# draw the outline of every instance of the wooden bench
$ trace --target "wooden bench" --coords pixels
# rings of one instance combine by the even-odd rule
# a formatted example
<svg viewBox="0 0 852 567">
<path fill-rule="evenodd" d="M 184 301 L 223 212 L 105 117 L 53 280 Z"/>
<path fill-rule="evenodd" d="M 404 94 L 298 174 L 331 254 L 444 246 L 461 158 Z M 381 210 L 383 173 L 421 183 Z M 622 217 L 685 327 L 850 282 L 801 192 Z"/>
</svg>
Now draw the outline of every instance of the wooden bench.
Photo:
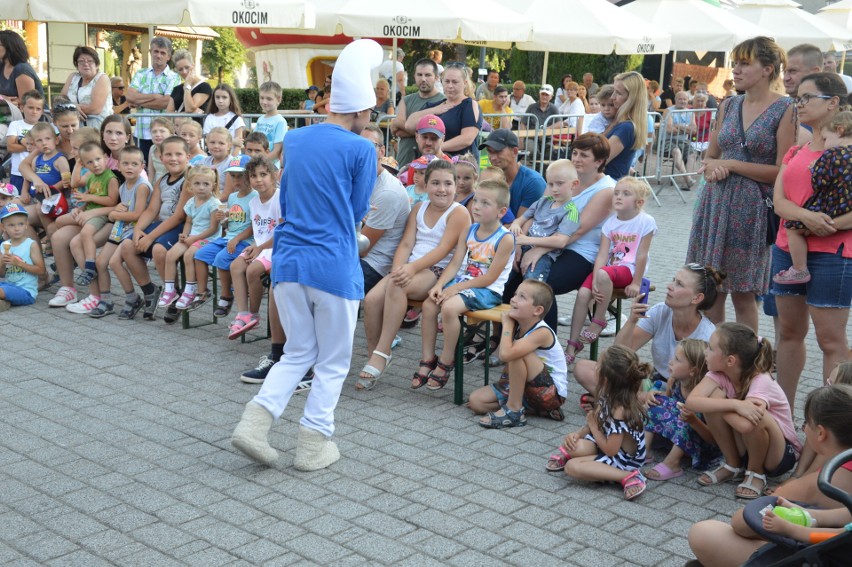
<svg viewBox="0 0 852 567">
<path fill-rule="evenodd" d="M 488 385 L 490 368 L 488 363 L 491 353 L 491 347 L 490 338 L 492 334 L 493 324 L 502 322 L 502 314 L 512 309 L 509 304 L 502 304 L 491 309 L 465 312 L 460 317 L 461 329 L 455 351 L 454 388 L 454 404 L 461 405 L 464 401 L 463 387 L 464 379 L 464 356 L 465 344 L 477 334 L 477 328 L 480 324 L 485 323 L 485 330 L 483 336 L 485 343 L 485 356 L 484 385 Z M 409 308 L 422 308 L 422 301 L 408 300 Z"/>
<path fill-rule="evenodd" d="M 616 325 L 616 335 L 621 329 L 622 301 L 629 298 L 625 294 L 624 288 L 615 288 L 607 310 L 611 314 L 615 317 Z M 597 340 L 590 344 L 589 355 L 590 360 L 597 360 L 598 352 L 598 340 Z M 655 286 L 651 284 L 650 291 L 652 292 L 656 290 Z"/>
</svg>

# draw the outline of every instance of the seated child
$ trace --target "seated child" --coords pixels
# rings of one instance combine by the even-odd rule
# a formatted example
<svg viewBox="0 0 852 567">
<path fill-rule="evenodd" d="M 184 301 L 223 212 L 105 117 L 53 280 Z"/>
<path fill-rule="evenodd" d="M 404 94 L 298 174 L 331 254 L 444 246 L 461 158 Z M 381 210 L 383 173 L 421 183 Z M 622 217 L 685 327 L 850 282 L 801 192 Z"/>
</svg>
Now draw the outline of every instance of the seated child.
<svg viewBox="0 0 852 567">
<path fill-rule="evenodd" d="M 467 234 L 471 220 L 468 211 L 455 201 L 455 168 L 449 161 L 433 160 L 426 169 L 425 178 L 429 200 L 415 205 L 410 214 L 401 240 L 397 248 L 390 273 L 375 285 L 366 296 L 364 306 L 364 322 L 370 358 L 360 373 L 355 385 L 358 390 L 372 389 L 391 361 L 391 345 L 405 315 L 409 299 L 424 300 L 450 262 L 460 238 Z M 421 360 L 419 368 L 412 381 L 412 389 L 420 388 L 428 382 L 430 373 L 437 367 L 432 360 Z"/>
<path fill-rule="evenodd" d="M 467 208 L 471 212 L 474 192 L 478 179 L 478 164 L 476 159 L 469 152 L 460 156 L 454 157 L 453 161 L 456 170 L 457 180 L 456 201 Z"/>
<path fill-rule="evenodd" d="M 218 198 L 219 194 L 218 171 L 207 166 L 197 166 L 189 169 L 186 175 L 186 182 L 193 196 L 184 206 L 186 220 L 178 242 L 173 245 L 166 255 L 164 286 L 164 291 L 158 303 L 158 307 L 170 307 L 174 302 L 178 310 L 187 309 L 195 299 L 197 286 L 194 258 L 196 252 L 207 244 L 210 238 L 221 231 L 217 216 L 219 207 L 221 203 Z M 177 263 L 183 256 L 186 273 L 186 284 L 179 298 L 175 286 Z"/>
<path fill-rule="evenodd" d="M 36 199 L 37 203 L 30 206 L 28 213 L 36 212 L 39 224 L 50 236 L 55 230 L 54 224 L 56 216 L 45 214 L 40 203 L 56 193 L 67 193 L 66 184 L 66 178 L 70 179 L 70 168 L 67 158 L 57 150 L 57 137 L 53 126 L 45 122 L 39 122 L 31 127 L 28 134 L 32 141 L 37 154 L 32 163 L 32 168 L 27 168 L 22 165 L 21 174 L 27 173 L 26 178 L 30 183 L 30 195 Z"/>
<path fill-rule="evenodd" d="M 215 127 L 207 133 L 206 140 L 207 149 L 210 155 L 202 161 L 202 164 L 217 170 L 219 183 L 219 190 L 218 194 L 222 200 L 226 201 L 232 189 L 228 181 L 228 176 L 226 172 L 230 165 L 231 159 L 232 142 L 231 135 L 225 127 Z"/>
<path fill-rule="evenodd" d="M 268 139 L 262 132 L 254 131 L 247 135 L 244 146 L 244 152 L 249 158 L 260 157 L 265 157 Z"/>
<path fill-rule="evenodd" d="M 839 112 L 823 129 L 822 133 L 825 138 L 826 149 L 812 166 L 812 180 L 813 194 L 802 204 L 803 208 L 814 212 L 823 213 L 834 218 L 852 211 L 852 143 L 852 111 Z M 809 234 L 802 221 L 788 221 L 784 223 L 793 266 L 780 272 L 773 277 L 773 281 L 778 284 L 802 284 L 810 281 L 811 277 L 807 267 L 808 254 L 807 239 Z"/>
<path fill-rule="evenodd" d="M 748 327 L 739 323 L 721 323 L 711 336 L 706 358 L 709 371 L 688 397 L 686 407 L 689 411 L 702 413 L 725 459 L 720 467 L 699 477 L 698 483 L 707 486 L 745 479 L 736 487 L 736 496 L 745 499 L 754 499 L 760 497 L 767 483 L 767 475 L 773 477 L 783 475 L 794 467 L 803 447 L 796 434 L 790 407 L 785 394 L 769 373 L 773 363 L 773 349 L 768 339 L 759 337 Z M 742 463 L 742 447 L 747 450 L 748 462 Z"/>
<path fill-rule="evenodd" d="M 153 143 L 149 151 L 146 162 L 148 164 L 147 169 L 148 180 L 153 183 L 168 172 L 167 171 L 161 159 L 160 144 L 167 138 L 174 135 L 174 125 L 171 119 L 162 117 L 158 117 L 151 120 L 151 138 Z"/>
<path fill-rule="evenodd" d="M 249 204 L 259 194 L 251 188 L 246 171 L 246 164 L 251 160 L 247 155 L 233 156 L 226 171 L 234 190 L 220 209 L 217 215 L 218 222 L 226 224 L 226 235 L 212 241 L 195 254 L 195 267 L 198 278 L 198 294 L 189 309 L 194 309 L 206 302 L 210 295 L 207 289 L 208 266 L 214 266 L 217 270 L 221 293 L 214 315 L 222 318 L 229 314 L 233 301 L 230 265 L 242 252 L 245 248 L 253 243 L 253 230 Z"/>
<path fill-rule="evenodd" d="M 72 172 L 70 187 L 72 191 L 86 186 L 90 173 L 88 169 L 84 168 L 79 157 L 79 151 L 82 146 L 89 142 L 100 143 L 101 140 L 99 131 L 93 128 L 83 127 L 73 133 L 71 137 L 71 144 L 75 159 L 75 163 Z M 73 207 L 80 204 L 72 201 L 69 205 Z"/>
<path fill-rule="evenodd" d="M 16 203 L 9 203 L 0 210 L 0 225 L 9 238 L 3 242 L 0 251 L 0 275 L 5 276 L 5 281 L 0 282 L 0 311 L 5 311 L 11 306 L 34 304 L 37 294 L 37 284 L 38 276 L 46 273 L 40 244 L 26 236 L 28 214 L 23 206 Z"/>
<path fill-rule="evenodd" d="M 200 143 L 202 139 L 202 126 L 193 120 L 189 120 L 182 123 L 177 130 L 177 134 L 186 141 L 190 149 L 188 154 L 190 166 L 201 165 L 208 156 L 200 147 Z"/>
<path fill-rule="evenodd" d="M 651 364 L 641 362 L 634 351 L 624 346 L 616 345 L 605 350 L 596 365 L 600 379 L 595 406 L 586 416 L 586 425 L 577 431 L 567 435 L 558 449 L 559 454 L 552 456 L 546 468 L 549 472 L 559 472 L 558 464 L 564 462 L 564 470 L 567 475 L 575 479 L 588 481 L 621 482 L 625 500 L 631 500 L 643 493 L 646 487 L 646 481 L 640 469 L 646 458 L 646 449 L 644 431 L 645 409 L 638 396 L 644 378 L 654 370 Z"/>
<path fill-rule="evenodd" d="M 426 169 L 431 162 L 436 159 L 434 155 L 424 155 L 411 162 L 410 166 L 414 171 L 414 184 L 407 186 L 406 190 L 409 196 L 410 204 L 413 206 L 418 203 L 428 201 L 429 197 L 426 187 L 425 176 Z"/>
<path fill-rule="evenodd" d="M 615 214 L 609 217 L 602 226 L 601 243 L 592 273 L 586 279 L 578 292 L 571 321 L 571 334 L 565 349 L 566 360 L 570 369 L 576 359 L 576 353 L 582 350 L 584 343 L 593 343 L 606 326 L 605 315 L 615 287 L 624 288 L 627 297 L 637 298 L 646 269 L 651 241 L 657 229 L 654 219 L 642 210 L 650 191 L 649 187 L 641 180 L 631 177 L 623 177 L 613 189 L 613 207 Z M 590 326 L 581 330 L 592 301 L 597 302 Z"/>
<path fill-rule="evenodd" d="M 507 184 L 493 181 L 480 184 L 473 198 L 473 218 L 475 222 L 465 234 L 461 234 L 452 259 L 429 292 L 428 297 L 423 303 L 422 330 L 422 359 L 435 368 L 428 375 L 427 390 L 437 390 L 443 388 L 453 370 L 456 346 L 461 329 L 459 316 L 466 311 L 489 309 L 501 304 L 503 289 L 511 271 L 512 259 L 515 251 L 514 239 L 509 231 L 503 227 L 500 220 L 509 206 L 509 189 Z M 443 325 L 443 349 L 438 357 L 435 353 L 439 312 Z"/>
<path fill-rule="evenodd" d="M 516 262 L 520 262 L 522 255 L 527 252 L 534 246 L 547 246 L 547 239 L 556 233 L 571 236 L 579 227 L 579 212 L 573 201 L 573 190 L 579 183 L 576 170 L 570 160 L 563 159 L 553 162 L 547 169 L 547 194 L 530 206 L 520 218 L 511 223 L 510 230 L 515 236 L 520 249 L 516 254 Z M 535 279 L 546 281 L 553 263 L 561 252 L 560 247 L 545 254 L 523 274 L 524 279 Z"/>
<path fill-rule="evenodd" d="M 31 128 L 42 119 L 44 111 L 44 97 L 39 91 L 34 89 L 23 94 L 21 98 L 19 107 L 23 116 L 22 120 L 15 120 L 10 123 L 7 132 L 7 150 L 11 155 L 11 168 L 10 183 L 15 186 L 22 198 L 26 189 L 24 180 L 19 170 L 19 165 L 27 156 L 30 150 L 24 142 L 24 138 Z"/>
<path fill-rule="evenodd" d="M 109 211 L 119 200 L 119 182 L 114 172 L 107 168 L 107 158 L 100 144 L 88 143 L 80 148 L 79 162 L 92 173 L 87 180 L 85 192 L 77 191 L 73 193 L 74 200 L 82 205 L 72 210 L 70 214 L 71 218 L 82 226 L 79 235 L 83 248 L 85 263 L 82 271 L 75 279 L 76 285 L 87 286 L 97 277 L 96 258 L 97 247 L 94 235 L 107 224 Z"/>
<path fill-rule="evenodd" d="M 263 292 L 263 277 L 270 272 L 271 266 L 274 228 L 282 221 L 278 186 L 278 172 L 273 162 L 264 156 L 250 159 L 246 165 L 250 186 L 258 193 L 249 203 L 254 244 L 248 246 L 231 263 L 230 268 L 238 313 L 229 328 L 229 339 L 234 340 L 259 324 L 260 320 L 259 314 Z"/>
<path fill-rule="evenodd" d="M 603 85 L 600 89 L 595 97 L 597 100 L 601 111 L 590 120 L 587 128 L 584 128 L 585 131 L 595 133 L 602 134 L 608 127 L 611 122 L 615 119 L 617 112 L 612 97 L 614 93 L 614 85 Z"/>
<path fill-rule="evenodd" d="M 477 414 L 487 414 L 479 423 L 485 428 L 498 428 L 522 426 L 526 424 L 526 412 L 530 411 L 537 415 L 544 415 L 559 421 L 565 419 L 561 409 L 568 392 L 567 371 L 564 358 L 555 333 L 543 320 L 554 300 L 553 290 L 546 283 L 535 280 L 526 280 L 520 284 L 510 302 L 511 310 L 502 315 L 502 329 L 499 346 L 501 359 L 506 362 L 500 380 L 495 384 L 480 388 L 471 393 L 467 406 Z"/>
<path fill-rule="evenodd" d="M 670 374 L 664 395 L 656 395 L 657 405 L 648 405 L 648 419 L 646 423 L 646 445 L 650 448 L 655 434 L 659 434 L 672 443 L 672 447 L 664 460 L 644 472 L 646 477 L 652 480 L 663 481 L 679 477 L 685 473 L 680 463 L 685 456 L 690 457 L 692 468 L 698 470 L 704 470 L 713 464 L 721 455 L 712 434 L 701 416 L 686 409 L 684 405 L 687 397 L 707 372 L 705 357 L 706 341 L 694 339 L 683 339 L 676 348 L 674 357 L 669 363 Z"/>
<path fill-rule="evenodd" d="M 92 318 L 101 318 L 114 312 L 114 306 L 111 296 L 111 280 L 109 268 L 113 269 L 125 289 L 126 297 L 124 309 L 119 313 L 119 319 L 132 319 L 144 303 L 134 290 L 128 273 L 121 262 L 121 255 L 115 253 L 122 241 L 132 239 L 135 224 L 147 207 L 151 198 L 152 188 L 148 180 L 142 177 L 145 162 L 143 151 L 135 146 L 127 146 L 119 153 L 119 168 L 125 179 L 119 187 L 119 203 L 108 213 L 108 220 L 113 223 L 111 232 L 96 259 L 97 277 L 97 285 L 100 299 L 97 305 L 89 314 Z"/>
</svg>

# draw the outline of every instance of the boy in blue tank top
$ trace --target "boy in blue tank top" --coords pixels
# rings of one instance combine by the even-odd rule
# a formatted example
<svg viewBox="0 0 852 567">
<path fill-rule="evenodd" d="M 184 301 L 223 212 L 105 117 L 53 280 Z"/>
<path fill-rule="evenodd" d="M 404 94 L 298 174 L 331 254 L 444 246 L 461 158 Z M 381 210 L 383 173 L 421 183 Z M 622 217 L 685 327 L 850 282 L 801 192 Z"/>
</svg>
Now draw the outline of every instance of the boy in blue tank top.
<svg viewBox="0 0 852 567">
<path fill-rule="evenodd" d="M 45 267 L 40 245 L 31 238 L 26 237 L 28 215 L 24 207 L 16 203 L 11 203 L 0 209 L 0 225 L 9 238 L 0 245 L 0 276 L 5 276 L 5 281 L 0 282 L 0 311 L 6 311 L 10 306 L 27 305 L 33 304 L 37 295 L 37 277 L 45 273 Z"/>
<path fill-rule="evenodd" d="M 472 212 L 474 223 L 467 232 L 461 234 L 452 259 L 423 303 L 422 318 L 422 362 L 432 361 L 424 366 L 433 369 L 428 373 L 426 387 L 430 390 L 440 390 L 447 382 L 454 366 L 455 348 L 461 329 L 459 316 L 466 311 L 490 309 L 500 304 L 504 286 L 510 274 L 515 251 L 514 236 L 501 225 L 501 219 L 508 209 L 509 201 L 509 189 L 507 183 L 500 181 L 486 181 L 479 184 L 473 198 Z M 441 355 L 435 356 L 435 346 L 437 335 L 437 317 L 440 312 L 443 325 L 444 340 Z M 413 379 L 422 385 L 423 372 L 418 372 Z"/>
<path fill-rule="evenodd" d="M 496 429 L 526 425 L 526 410 L 561 422 L 564 418 L 561 408 L 567 395 L 567 369 L 564 355 L 555 332 L 542 320 L 554 301 L 553 290 L 546 283 L 535 280 L 526 280 L 520 284 L 510 303 L 512 309 L 502 314 L 502 330 L 499 346 L 499 358 L 507 363 L 497 384 L 482 387 L 471 393 L 467 406 L 477 414 L 487 414 L 478 423 L 483 427 Z"/>
</svg>

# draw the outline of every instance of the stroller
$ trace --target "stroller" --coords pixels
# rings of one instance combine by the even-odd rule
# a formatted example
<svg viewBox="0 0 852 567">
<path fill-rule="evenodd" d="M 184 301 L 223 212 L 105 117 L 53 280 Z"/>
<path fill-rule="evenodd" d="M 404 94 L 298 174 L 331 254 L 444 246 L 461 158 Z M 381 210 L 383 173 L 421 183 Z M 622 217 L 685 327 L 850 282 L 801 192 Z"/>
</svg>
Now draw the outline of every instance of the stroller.
<svg viewBox="0 0 852 567">
<path fill-rule="evenodd" d="M 820 543 L 808 545 L 763 530 L 759 511 L 768 505 L 774 505 L 775 497 L 770 496 L 757 499 L 747 506 L 744 512 L 744 518 L 750 527 L 770 542 L 754 553 L 743 567 L 842 567 L 852 565 L 852 532 L 848 526 L 846 531 Z M 823 466 L 818 479 L 818 486 L 821 492 L 844 505 L 852 514 L 852 496 L 832 485 L 830 481 L 834 473 L 843 465 L 852 460 L 852 448 L 836 456 Z"/>
<path fill-rule="evenodd" d="M 7 149 L 7 132 L 9 124 L 13 121 L 23 119 L 22 113 L 15 105 L 10 103 L 0 96 L 0 164 L 2 164 L 2 172 L 0 172 L 0 178 L 5 179 L 9 179 L 10 169 L 10 155 Z"/>
</svg>

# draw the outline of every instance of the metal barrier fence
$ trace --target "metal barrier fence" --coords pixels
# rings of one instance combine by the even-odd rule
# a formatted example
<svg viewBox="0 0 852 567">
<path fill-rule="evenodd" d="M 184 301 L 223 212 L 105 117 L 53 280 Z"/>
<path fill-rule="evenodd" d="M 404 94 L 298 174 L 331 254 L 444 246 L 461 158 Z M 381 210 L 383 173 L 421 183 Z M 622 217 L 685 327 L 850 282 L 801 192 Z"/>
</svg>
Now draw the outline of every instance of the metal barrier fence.
<svg viewBox="0 0 852 567">
<path fill-rule="evenodd" d="M 667 185 L 663 181 L 668 180 L 683 201 L 685 200 L 681 192 L 684 188 L 688 190 L 697 180 L 697 172 L 700 168 L 709 143 L 710 133 L 713 127 L 716 113 L 716 109 L 669 109 L 664 113 L 660 122 L 657 148 L 655 177 L 659 184 L 657 194 Z M 678 181 L 685 183 L 683 189 Z"/>
</svg>

